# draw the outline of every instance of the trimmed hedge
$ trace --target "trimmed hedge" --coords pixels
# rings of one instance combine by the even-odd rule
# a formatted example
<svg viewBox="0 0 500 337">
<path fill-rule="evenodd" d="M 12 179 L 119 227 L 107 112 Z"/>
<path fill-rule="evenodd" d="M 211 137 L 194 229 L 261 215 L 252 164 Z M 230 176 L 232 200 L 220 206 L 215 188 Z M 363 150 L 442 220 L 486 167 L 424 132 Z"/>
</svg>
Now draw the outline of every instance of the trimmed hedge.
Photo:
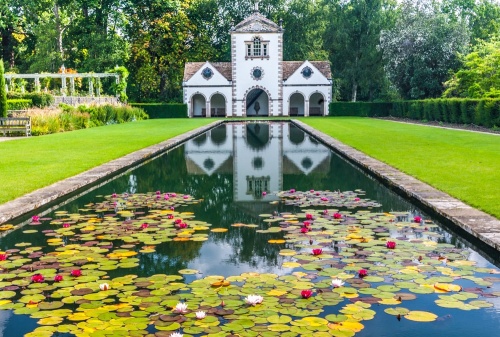
<svg viewBox="0 0 500 337">
<path fill-rule="evenodd" d="M 330 112 L 329 116 L 350 116 L 373 117 L 380 117 L 389 116 L 419 120 L 434 121 L 438 121 L 462 124 L 474 124 L 489 128 L 496 127 L 500 127 L 500 99 L 466 99 L 453 98 L 449 99 L 433 99 L 409 101 L 398 101 L 390 103 L 346 102 L 332 102 L 329 107 Z"/>
<path fill-rule="evenodd" d="M 7 95 L 8 99 L 28 99 L 32 101 L 32 105 L 30 107 L 34 106 L 37 107 L 42 108 L 50 106 L 54 103 L 54 98 L 52 95 L 45 93 L 38 93 L 34 92 L 28 93 L 23 93 L 25 94 L 14 92 L 9 92 Z"/>
<path fill-rule="evenodd" d="M 187 118 L 187 105 L 180 103 L 129 103 L 133 107 L 140 108 L 144 110 L 148 114 L 150 119 L 169 118 Z"/>
<path fill-rule="evenodd" d="M 32 101 L 29 99 L 7 99 L 7 110 L 25 110 L 31 107 L 32 105 Z"/>
<path fill-rule="evenodd" d="M 380 102 L 382 103 L 360 102 L 332 102 L 329 106 L 329 116 L 350 116 L 373 117 L 382 117 L 389 116 L 390 111 L 392 107 L 392 103 Z"/>
</svg>

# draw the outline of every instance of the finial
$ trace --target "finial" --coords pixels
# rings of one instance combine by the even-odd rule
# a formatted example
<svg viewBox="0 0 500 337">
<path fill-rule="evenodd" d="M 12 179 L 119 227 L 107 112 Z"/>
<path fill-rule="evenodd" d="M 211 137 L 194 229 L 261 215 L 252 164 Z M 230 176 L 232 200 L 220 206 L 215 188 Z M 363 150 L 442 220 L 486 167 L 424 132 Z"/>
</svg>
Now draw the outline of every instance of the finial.
<svg viewBox="0 0 500 337">
<path fill-rule="evenodd" d="M 255 1 L 255 7 L 254 11 L 257 12 L 259 12 L 259 1 Z"/>
<path fill-rule="evenodd" d="M 279 20 L 279 28 L 282 29 L 283 27 L 283 20 L 281 17 Z"/>
</svg>

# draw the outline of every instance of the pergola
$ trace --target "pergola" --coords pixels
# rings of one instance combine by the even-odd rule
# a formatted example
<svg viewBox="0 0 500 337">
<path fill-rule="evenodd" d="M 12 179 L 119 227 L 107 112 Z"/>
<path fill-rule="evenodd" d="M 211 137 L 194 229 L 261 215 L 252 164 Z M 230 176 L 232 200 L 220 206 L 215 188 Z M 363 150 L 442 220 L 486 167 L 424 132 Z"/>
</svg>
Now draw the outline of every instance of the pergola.
<svg viewBox="0 0 500 337">
<path fill-rule="evenodd" d="M 75 78 L 88 78 L 89 95 L 94 97 L 94 92 L 93 79 L 95 78 L 100 81 L 101 78 L 114 77 L 118 85 L 120 79 L 120 75 L 116 73 L 65 73 L 64 65 L 62 68 L 62 73 L 20 74 L 4 74 L 5 79 L 10 82 L 6 86 L 6 90 L 9 91 L 9 85 L 12 90 L 13 88 L 12 79 L 33 79 L 35 84 L 35 91 L 39 93 L 41 89 L 40 82 L 40 78 L 60 78 L 62 83 L 61 88 L 61 92 L 63 96 L 66 94 L 67 88 L 67 81 L 69 78 L 70 88 L 70 95 L 74 97 L 75 91 Z M 100 97 L 100 86 L 97 86 L 96 91 L 96 96 Z"/>
</svg>

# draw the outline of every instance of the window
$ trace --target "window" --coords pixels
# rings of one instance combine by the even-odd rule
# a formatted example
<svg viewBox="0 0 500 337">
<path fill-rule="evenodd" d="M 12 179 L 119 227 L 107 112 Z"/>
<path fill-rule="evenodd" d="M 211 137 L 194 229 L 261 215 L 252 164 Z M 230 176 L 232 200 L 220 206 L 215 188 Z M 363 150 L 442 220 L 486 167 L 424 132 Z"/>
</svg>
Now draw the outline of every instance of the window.
<svg viewBox="0 0 500 337">
<path fill-rule="evenodd" d="M 248 57 L 252 56 L 251 52 L 252 46 L 251 44 L 247 44 L 246 47 L 247 45 L 247 55 L 246 53 L 247 57 Z"/>
<path fill-rule="evenodd" d="M 261 42 L 260 38 L 254 38 L 253 43 L 253 56 L 261 56 Z"/>
<path fill-rule="evenodd" d="M 262 47 L 263 47 L 263 51 L 262 55 L 265 56 L 267 56 L 267 44 L 263 44 Z"/>
</svg>

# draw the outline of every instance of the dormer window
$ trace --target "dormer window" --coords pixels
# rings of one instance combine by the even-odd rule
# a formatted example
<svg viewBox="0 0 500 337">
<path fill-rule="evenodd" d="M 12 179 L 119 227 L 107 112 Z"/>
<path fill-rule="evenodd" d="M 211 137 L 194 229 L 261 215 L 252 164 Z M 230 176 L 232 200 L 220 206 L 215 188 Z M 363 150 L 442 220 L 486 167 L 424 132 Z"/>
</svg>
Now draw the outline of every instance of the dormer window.
<svg viewBox="0 0 500 337">
<path fill-rule="evenodd" d="M 255 37 L 250 41 L 245 42 L 246 44 L 246 58 L 268 58 L 269 56 L 268 47 L 269 41 L 264 41 L 259 37 Z"/>
</svg>

